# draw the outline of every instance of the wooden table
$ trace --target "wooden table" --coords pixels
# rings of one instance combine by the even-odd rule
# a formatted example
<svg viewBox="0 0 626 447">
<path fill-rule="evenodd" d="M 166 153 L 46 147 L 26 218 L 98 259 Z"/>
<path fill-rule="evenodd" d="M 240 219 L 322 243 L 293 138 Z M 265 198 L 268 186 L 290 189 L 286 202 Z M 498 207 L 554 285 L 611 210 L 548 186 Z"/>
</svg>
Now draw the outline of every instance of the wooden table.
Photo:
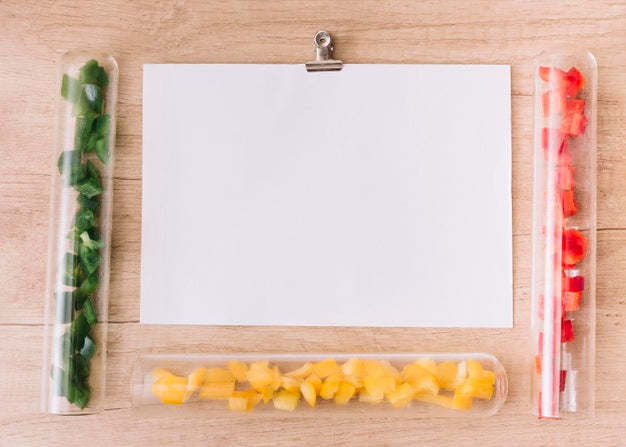
<svg viewBox="0 0 626 447">
<path fill-rule="evenodd" d="M 623 0 L 551 2 L 527 1 L 334 1 L 318 2 L 296 1 L 101 1 L 0 1 L 0 203 L 0 445 L 5 446 L 58 445 L 240 445 L 403 445 L 583 445 L 609 446 L 624 445 L 626 403 L 625 307 L 626 269 L 626 153 L 624 149 L 626 112 L 626 4 Z M 151 327 L 138 324 L 141 221 L 141 163 L 142 63 L 300 63 L 312 58 L 312 35 L 319 29 L 330 30 L 336 42 L 336 56 L 348 63 L 503 63 L 512 65 L 514 290 L 514 328 L 505 330 L 330 328 Z M 141 349 L 205 351 L 358 351 L 483 350 L 499 357 L 509 372 L 510 395 L 500 414 L 487 419 L 394 419 L 322 418 L 315 421 L 291 417 L 269 418 L 255 417 L 234 426 L 228 419 L 140 419 L 129 408 L 129 374 L 135 352 Z M 527 353 L 529 314 L 532 135 L 532 60 L 539 50 L 553 44 L 588 47 L 596 56 L 599 64 L 598 139 L 597 408 L 595 419 L 576 421 L 538 421 L 529 415 L 529 367 Z M 65 50 L 87 45 L 105 50 L 117 57 L 121 73 L 119 90 L 106 410 L 95 416 L 76 418 L 55 417 L 39 414 L 42 332 L 54 96 L 57 91 L 55 62 Z"/>
</svg>

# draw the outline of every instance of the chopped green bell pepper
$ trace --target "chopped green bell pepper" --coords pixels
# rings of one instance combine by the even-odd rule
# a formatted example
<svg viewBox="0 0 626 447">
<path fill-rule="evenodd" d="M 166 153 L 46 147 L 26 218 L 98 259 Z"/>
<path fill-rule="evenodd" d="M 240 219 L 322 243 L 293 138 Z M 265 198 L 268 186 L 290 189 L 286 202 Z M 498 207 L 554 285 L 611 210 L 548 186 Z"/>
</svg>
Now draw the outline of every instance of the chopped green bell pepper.
<svg viewBox="0 0 626 447">
<path fill-rule="evenodd" d="M 60 154 L 57 164 L 59 171 L 63 178 L 63 184 L 73 186 L 85 179 L 85 173 L 81 161 L 81 151 L 65 151 Z"/>
</svg>

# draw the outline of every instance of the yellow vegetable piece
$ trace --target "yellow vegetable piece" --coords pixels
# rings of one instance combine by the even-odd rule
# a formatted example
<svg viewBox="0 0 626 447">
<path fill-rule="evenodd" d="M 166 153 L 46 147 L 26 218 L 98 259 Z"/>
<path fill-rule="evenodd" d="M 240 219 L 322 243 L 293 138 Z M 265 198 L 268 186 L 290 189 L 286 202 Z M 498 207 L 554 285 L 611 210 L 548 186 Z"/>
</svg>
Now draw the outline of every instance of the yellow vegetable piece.
<svg viewBox="0 0 626 447">
<path fill-rule="evenodd" d="M 334 359 L 330 358 L 313 364 L 312 369 L 313 373 L 322 379 L 326 378 L 332 375 L 338 374 L 342 371 L 339 366 Z"/>
<path fill-rule="evenodd" d="M 341 372 L 346 376 L 350 376 L 356 379 L 361 378 L 364 374 L 364 362 L 357 358 L 352 358 L 344 363 L 341 368 Z"/>
<path fill-rule="evenodd" d="M 362 402 L 367 403 L 376 404 L 382 401 L 385 395 L 381 393 L 376 395 L 373 395 L 368 392 L 366 388 L 359 393 L 359 401 Z"/>
<path fill-rule="evenodd" d="M 245 391 L 234 391 L 230 397 L 228 404 L 228 408 L 235 411 L 251 411 L 255 405 L 259 403 L 261 399 L 261 395 L 257 393 L 253 390 L 247 390 Z"/>
<path fill-rule="evenodd" d="M 364 360 L 364 365 L 365 375 L 375 378 L 379 378 L 384 375 L 384 371 L 382 367 L 378 361 L 373 359 Z"/>
<path fill-rule="evenodd" d="M 407 383 L 403 383 L 393 392 L 388 394 L 387 398 L 392 405 L 397 408 L 402 408 L 407 406 L 411 401 L 415 393 L 411 385 Z"/>
<path fill-rule="evenodd" d="M 229 362 L 227 366 L 229 371 L 230 371 L 238 382 L 245 382 L 247 379 L 246 375 L 247 375 L 248 368 L 245 363 L 235 360 Z"/>
<path fill-rule="evenodd" d="M 430 395 L 435 395 L 439 393 L 439 386 L 434 376 L 430 375 L 425 375 L 413 380 L 409 380 L 408 382 L 416 393 L 422 393 L 426 392 L 432 394 Z"/>
<path fill-rule="evenodd" d="M 206 374 L 204 380 L 204 381 L 208 383 L 227 382 L 235 382 L 235 376 L 229 371 L 225 369 L 221 368 L 211 368 L 206 370 Z"/>
<path fill-rule="evenodd" d="M 407 365 L 403 368 L 401 376 L 403 380 L 407 381 L 411 381 L 416 380 L 428 375 L 434 375 L 436 372 L 436 365 L 434 369 L 430 365 L 420 361 L 415 362 Z M 433 370 L 433 372 L 430 371 Z"/>
<path fill-rule="evenodd" d="M 459 409 L 467 410 L 471 409 L 473 402 L 473 398 L 464 395 L 460 393 L 458 389 L 454 394 L 452 408 Z"/>
<path fill-rule="evenodd" d="M 212 382 L 206 383 L 200 387 L 199 397 L 205 399 L 228 399 L 232 394 L 234 390 L 235 386 L 235 381 L 233 380 L 229 382 Z"/>
<path fill-rule="evenodd" d="M 270 386 L 266 386 L 265 388 L 257 389 L 257 390 L 260 394 L 262 398 L 263 402 L 267 404 L 274 396 L 274 391 L 272 387 Z"/>
<path fill-rule="evenodd" d="M 300 393 L 298 392 L 284 390 L 280 390 L 275 396 L 273 400 L 274 406 L 276 409 L 286 411 L 293 411 L 296 407 L 300 398 Z"/>
<path fill-rule="evenodd" d="M 382 400 L 385 394 L 394 392 L 396 388 L 396 384 L 395 380 L 391 377 L 378 377 L 366 376 L 363 380 L 365 389 L 370 396 L 374 400 Z"/>
<path fill-rule="evenodd" d="M 152 385 L 151 389 L 152 393 L 160 399 L 164 404 L 182 404 L 186 399 L 186 392 L 188 379 L 185 377 L 174 376 L 173 374 L 168 374 L 166 375 L 161 375 L 159 379 Z"/>
<path fill-rule="evenodd" d="M 492 397 L 494 389 L 494 383 L 489 380 L 484 380 L 474 379 L 469 376 L 458 388 L 457 386 L 456 392 L 465 397 L 475 397 L 488 400 Z"/>
<path fill-rule="evenodd" d="M 290 391 L 295 391 L 300 389 L 301 382 L 300 381 L 290 377 L 286 376 L 282 376 L 281 381 L 282 379 L 282 387 L 287 390 Z"/>
<path fill-rule="evenodd" d="M 340 405 L 344 405 L 348 403 L 352 398 L 355 394 L 356 388 L 350 382 L 342 381 L 334 397 L 336 404 Z"/>
<path fill-rule="evenodd" d="M 310 381 L 307 380 L 300 385 L 300 391 L 302 395 L 305 400 L 311 407 L 315 406 L 317 395 L 316 390 L 314 386 Z"/>
<path fill-rule="evenodd" d="M 309 382 L 314 388 L 316 393 L 319 394 L 323 385 L 322 381 L 317 375 L 313 374 L 306 379 L 306 382 Z"/>
<path fill-rule="evenodd" d="M 392 365 L 387 361 L 382 359 L 379 363 L 383 371 L 383 375 L 384 375 L 388 377 L 392 377 L 395 381 L 396 379 L 397 384 L 400 384 L 402 380 L 401 377 L 400 372 Z"/>
<path fill-rule="evenodd" d="M 196 369 L 188 375 L 187 392 L 192 393 L 201 385 L 206 374 L 206 367 L 201 367 Z"/>
<path fill-rule="evenodd" d="M 467 360 L 466 363 L 467 367 L 467 371 L 470 378 L 481 379 L 485 378 L 483 373 L 484 373 L 482 366 L 478 361 L 474 360 Z"/>
<path fill-rule="evenodd" d="M 272 385 L 275 379 L 274 375 L 274 371 L 268 366 L 270 362 L 265 361 L 261 362 L 255 362 L 251 364 L 246 374 L 246 378 L 253 388 L 254 388 L 258 391 L 260 391 L 266 387 Z"/>
<path fill-rule="evenodd" d="M 418 359 L 415 363 L 420 366 L 429 373 L 433 375 L 435 375 L 437 371 L 436 363 L 433 359 L 425 358 L 421 358 L 423 359 Z"/>
<path fill-rule="evenodd" d="M 284 374 L 286 376 L 295 379 L 303 379 L 308 376 L 313 372 L 313 364 L 309 362 L 307 362 L 299 368 L 288 372 Z"/>
<path fill-rule="evenodd" d="M 340 374 L 334 374 L 325 379 L 323 384 L 319 393 L 321 398 L 328 400 L 333 398 L 338 390 L 340 386 L 342 378 Z"/>
<path fill-rule="evenodd" d="M 447 408 L 453 408 L 453 398 L 448 396 L 437 394 L 439 395 L 433 395 L 429 393 L 417 393 L 414 397 L 416 400 L 420 401 L 435 404 Z"/>
<path fill-rule="evenodd" d="M 439 385 L 439 387 L 450 391 L 454 390 L 457 385 L 457 366 L 454 362 L 450 361 L 446 361 L 439 364 L 436 368 L 436 372 L 435 377 Z"/>
</svg>

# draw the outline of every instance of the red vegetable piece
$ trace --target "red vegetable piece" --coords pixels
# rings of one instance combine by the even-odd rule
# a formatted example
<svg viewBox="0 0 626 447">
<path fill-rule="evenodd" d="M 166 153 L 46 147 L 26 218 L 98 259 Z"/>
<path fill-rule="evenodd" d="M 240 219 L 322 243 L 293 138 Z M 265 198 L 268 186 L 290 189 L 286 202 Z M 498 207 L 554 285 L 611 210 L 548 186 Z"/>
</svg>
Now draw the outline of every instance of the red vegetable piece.
<svg viewBox="0 0 626 447">
<path fill-rule="evenodd" d="M 567 98 L 565 90 L 561 89 L 547 91 L 547 92 L 542 95 L 543 112 L 543 116 L 546 117 L 563 113 L 567 107 Z"/>
<path fill-rule="evenodd" d="M 572 320 L 563 320 L 561 324 L 561 343 L 570 342 L 568 341 L 574 340 L 574 333 L 573 329 Z"/>
<path fill-rule="evenodd" d="M 557 169 L 557 178 L 560 190 L 574 190 L 574 178 L 575 168 L 570 166 L 558 166 Z"/>
<path fill-rule="evenodd" d="M 561 370 L 560 373 L 560 387 L 559 385 L 560 392 L 564 392 L 565 391 L 565 387 L 567 372 L 566 370 Z"/>
<path fill-rule="evenodd" d="M 562 290 L 570 292 L 582 292 L 584 289 L 584 277 L 580 276 L 569 277 L 565 276 L 562 279 Z"/>
<path fill-rule="evenodd" d="M 566 190 L 561 192 L 562 208 L 564 217 L 569 217 L 577 213 L 578 207 L 574 197 L 574 192 L 571 190 Z"/>
<path fill-rule="evenodd" d="M 565 87 L 569 84 L 568 73 L 558 68 L 554 67 L 539 67 L 539 77 L 546 82 L 550 83 L 559 87 Z"/>
<path fill-rule="evenodd" d="M 580 305 L 582 297 L 582 292 L 577 292 L 563 291 L 561 300 L 562 306 L 564 312 L 571 312 L 580 309 Z"/>
<path fill-rule="evenodd" d="M 579 70 L 572 66 L 566 75 L 567 83 L 566 90 L 569 97 L 574 98 L 578 95 L 579 91 L 583 88 L 585 84 L 585 80 Z"/>
<path fill-rule="evenodd" d="M 567 107 L 566 107 L 568 111 L 576 113 L 584 114 L 585 100 L 579 99 L 567 99 Z"/>
<path fill-rule="evenodd" d="M 565 134 L 571 136 L 577 136 L 583 134 L 586 128 L 588 121 L 587 117 L 581 113 L 573 111 L 568 110 L 563 117 L 561 128 L 561 131 Z"/>
<path fill-rule="evenodd" d="M 581 233 L 574 229 L 568 229 L 563 231 L 562 242 L 562 263 L 566 265 L 573 265 L 581 261 L 586 256 L 588 241 Z"/>
</svg>

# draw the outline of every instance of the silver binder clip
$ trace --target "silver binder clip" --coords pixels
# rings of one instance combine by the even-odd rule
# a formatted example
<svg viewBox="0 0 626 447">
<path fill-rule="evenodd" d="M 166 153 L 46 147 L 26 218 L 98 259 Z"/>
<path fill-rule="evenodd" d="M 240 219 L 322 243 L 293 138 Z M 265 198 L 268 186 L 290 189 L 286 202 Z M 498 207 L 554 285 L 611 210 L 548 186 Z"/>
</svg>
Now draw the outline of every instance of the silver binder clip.
<svg viewBox="0 0 626 447">
<path fill-rule="evenodd" d="M 342 69 L 343 65 L 342 61 L 331 59 L 333 50 L 331 37 L 327 31 L 322 30 L 317 32 L 314 38 L 316 57 L 315 61 L 308 62 L 305 64 L 307 71 L 311 72 L 314 71 L 338 71 Z"/>
</svg>

